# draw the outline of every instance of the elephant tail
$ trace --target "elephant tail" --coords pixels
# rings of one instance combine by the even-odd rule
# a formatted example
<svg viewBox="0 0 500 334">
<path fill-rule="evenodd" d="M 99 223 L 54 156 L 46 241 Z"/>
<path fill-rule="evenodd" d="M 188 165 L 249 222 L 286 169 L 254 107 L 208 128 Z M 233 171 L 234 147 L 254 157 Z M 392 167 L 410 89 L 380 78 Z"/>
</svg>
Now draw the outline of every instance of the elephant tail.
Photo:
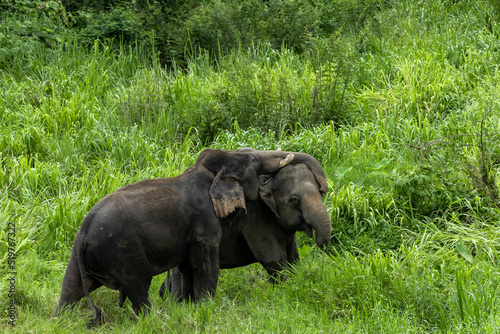
<svg viewBox="0 0 500 334">
<path fill-rule="evenodd" d="M 87 243 L 85 240 L 82 245 L 78 247 L 76 251 L 77 261 L 81 277 L 82 285 L 84 292 L 88 302 L 89 306 L 94 312 L 93 316 L 93 320 L 89 323 L 88 327 L 93 327 L 101 324 L 101 312 L 93 303 L 91 299 L 89 290 L 88 289 L 90 279 L 86 271 L 84 261 L 84 255 L 87 247 Z"/>
<path fill-rule="evenodd" d="M 76 257 L 81 278 L 82 286 L 90 308 L 94 311 L 93 318 L 88 325 L 89 328 L 101 324 L 101 312 L 93 303 L 90 296 L 89 287 L 91 284 L 91 279 L 88 274 L 85 267 L 85 262 L 84 257 L 87 250 L 88 245 L 86 235 L 91 221 L 93 217 L 91 216 L 87 216 L 82 223 L 83 234 L 81 240 L 81 244 L 78 245 L 76 249 Z"/>
</svg>

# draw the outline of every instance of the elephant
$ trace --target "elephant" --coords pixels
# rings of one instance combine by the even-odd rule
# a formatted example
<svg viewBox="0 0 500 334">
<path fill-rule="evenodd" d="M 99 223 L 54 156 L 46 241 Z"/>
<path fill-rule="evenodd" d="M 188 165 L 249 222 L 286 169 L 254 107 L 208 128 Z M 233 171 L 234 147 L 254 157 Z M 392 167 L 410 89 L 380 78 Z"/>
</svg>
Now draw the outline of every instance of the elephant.
<svg viewBox="0 0 500 334">
<path fill-rule="evenodd" d="M 89 293 L 103 285 L 119 292 L 119 306 L 123 304 L 128 297 L 136 314 L 146 314 L 151 306 L 148 295 L 152 277 L 179 265 L 195 301 L 214 294 L 217 285 L 219 266 L 219 245 L 222 235 L 220 220 L 239 208 L 246 211 L 246 203 L 259 199 L 258 175 L 274 173 L 289 163 L 307 163 L 315 172 L 322 173 L 321 167 L 315 159 L 307 154 L 276 151 L 260 151 L 249 148 L 233 151 L 207 149 L 201 152 L 195 164 L 178 176 L 167 178 L 145 180 L 127 185 L 101 199 L 86 215 L 76 236 L 62 284 L 60 298 L 54 314 L 58 315 L 64 309 L 73 307 L 78 300 L 85 296 L 93 313 L 90 326 L 101 323 L 101 312 L 92 301 Z"/>
<path fill-rule="evenodd" d="M 239 210 L 221 219 L 222 237 L 219 248 L 219 261 L 221 269 L 239 267 L 258 262 L 266 269 L 270 276 L 270 281 L 275 283 L 281 278 L 280 272 L 291 264 L 295 263 L 300 260 L 295 235 L 296 231 L 306 231 L 310 237 L 315 229 L 317 246 L 322 247 L 331 239 L 331 224 L 328 212 L 322 201 L 322 196 L 327 192 L 325 188 L 321 189 L 320 185 L 326 183 L 326 178 L 321 174 L 313 175 L 311 169 L 305 164 L 301 163 L 284 167 L 263 182 L 259 190 L 260 200 L 246 203 L 247 213 Z M 187 291 L 184 276 L 177 266 L 167 274 L 167 278 L 160 288 L 160 296 L 165 297 L 168 288 L 171 298 L 180 301 L 186 301 L 193 297 L 192 291 Z"/>
</svg>

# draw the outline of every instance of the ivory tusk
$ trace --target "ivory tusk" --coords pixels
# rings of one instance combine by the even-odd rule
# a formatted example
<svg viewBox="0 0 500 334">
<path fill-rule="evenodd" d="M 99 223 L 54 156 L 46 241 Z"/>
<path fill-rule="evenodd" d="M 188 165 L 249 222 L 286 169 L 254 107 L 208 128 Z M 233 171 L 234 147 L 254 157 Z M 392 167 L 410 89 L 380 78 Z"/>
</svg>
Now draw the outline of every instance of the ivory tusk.
<svg viewBox="0 0 500 334">
<path fill-rule="evenodd" d="M 286 158 L 281 160 L 279 164 L 279 168 L 285 167 L 287 165 L 294 159 L 294 155 L 292 154 L 288 154 Z"/>
</svg>

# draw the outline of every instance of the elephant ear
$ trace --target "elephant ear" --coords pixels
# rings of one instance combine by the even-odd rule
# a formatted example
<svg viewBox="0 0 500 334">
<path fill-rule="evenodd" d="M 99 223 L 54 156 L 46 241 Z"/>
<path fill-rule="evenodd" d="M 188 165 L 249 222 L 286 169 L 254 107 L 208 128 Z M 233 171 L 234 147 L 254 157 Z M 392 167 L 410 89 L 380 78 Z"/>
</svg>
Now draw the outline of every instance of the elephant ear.
<svg viewBox="0 0 500 334">
<path fill-rule="evenodd" d="M 274 187 L 273 180 L 274 179 L 270 178 L 262 184 L 259 188 L 259 194 L 261 198 L 265 203 L 272 211 L 278 219 L 281 219 L 280 215 L 279 217 L 276 201 L 274 195 Z"/>
<path fill-rule="evenodd" d="M 226 168 L 222 168 L 213 181 L 209 191 L 215 212 L 218 218 L 223 218 L 227 216 L 238 208 L 242 208 L 246 211 L 245 197 L 243 188 L 233 176 L 226 173 Z"/>
</svg>

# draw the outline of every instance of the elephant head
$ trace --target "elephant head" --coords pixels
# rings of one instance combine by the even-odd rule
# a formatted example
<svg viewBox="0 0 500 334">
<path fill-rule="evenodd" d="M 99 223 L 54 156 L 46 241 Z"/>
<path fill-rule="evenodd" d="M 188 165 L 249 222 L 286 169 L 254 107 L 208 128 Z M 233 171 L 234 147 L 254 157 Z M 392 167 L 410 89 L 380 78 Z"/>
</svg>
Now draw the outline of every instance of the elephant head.
<svg viewBox="0 0 500 334">
<path fill-rule="evenodd" d="M 322 196 L 326 190 L 326 179 L 321 168 L 315 172 L 305 163 L 291 164 L 285 168 L 279 170 L 276 174 L 261 185 L 260 190 L 260 197 L 274 213 L 282 226 L 291 230 L 299 230 L 304 231 L 312 237 L 313 229 L 316 233 L 316 244 L 320 247 L 326 246 L 331 238 L 331 224 L 328 212 L 322 201 Z"/>
<path fill-rule="evenodd" d="M 291 152 L 287 152 L 279 150 L 273 150 L 263 151 L 247 147 L 238 149 L 234 152 L 248 153 L 246 154 L 253 154 L 256 158 L 259 164 L 258 170 L 260 174 L 273 174 L 286 165 L 291 164 L 293 165 L 302 163 L 307 165 L 319 186 L 319 190 L 322 195 L 326 194 L 328 190 L 328 186 L 324 172 L 319 162 L 312 156 L 305 153 Z"/>
<path fill-rule="evenodd" d="M 227 151 L 216 149 L 206 149 L 199 156 L 195 166 L 203 166 L 214 175 L 214 179 L 210 188 L 210 194 L 215 211 L 218 218 L 222 218 L 227 216 L 237 208 L 242 208 L 246 210 L 245 200 L 256 201 L 259 195 L 259 175 L 264 174 L 274 174 L 281 168 L 290 163 L 294 158 L 294 153 L 271 155 L 262 154 L 262 152 L 252 149 L 232 151 Z"/>
</svg>

